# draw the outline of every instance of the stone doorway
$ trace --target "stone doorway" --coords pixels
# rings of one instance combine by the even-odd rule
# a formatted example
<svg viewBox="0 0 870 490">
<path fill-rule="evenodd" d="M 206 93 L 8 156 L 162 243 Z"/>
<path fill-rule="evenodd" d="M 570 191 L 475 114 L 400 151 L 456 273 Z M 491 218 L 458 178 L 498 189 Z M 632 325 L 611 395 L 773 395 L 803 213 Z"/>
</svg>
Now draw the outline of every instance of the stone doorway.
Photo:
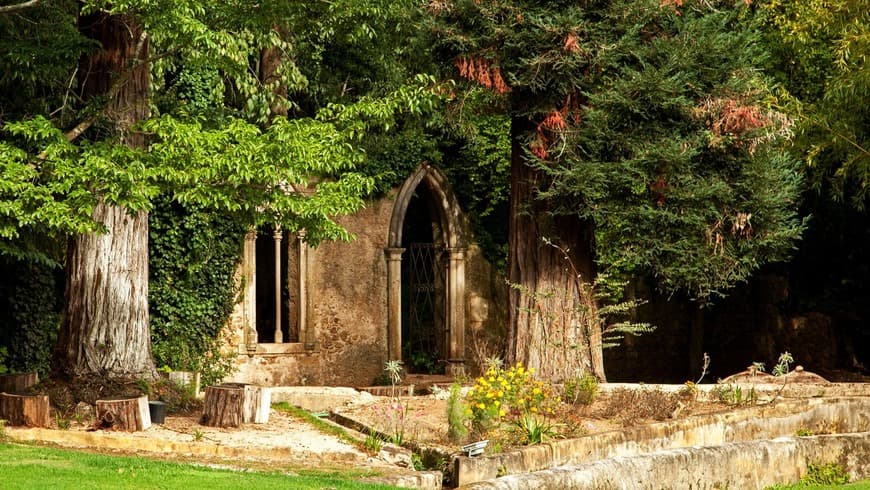
<svg viewBox="0 0 870 490">
<path fill-rule="evenodd" d="M 403 224 L 402 297 L 402 358 L 409 373 L 428 374 L 443 374 L 445 360 L 449 357 L 445 313 L 445 285 L 444 248 L 438 215 L 434 207 L 435 201 L 426 182 L 419 184 L 408 206 Z"/>
<path fill-rule="evenodd" d="M 398 193 L 392 215 L 386 255 L 388 266 L 388 341 L 389 359 L 403 361 L 408 371 L 420 373 L 432 358 L 446 361 L 446 374 L 457 375 L 464 372 L 465 334 L 465 245 L 461 232 L 458 203 L 450 191 L 445 177 L 436 169 L 424 164 L 403 184 Z"/>
</svg>

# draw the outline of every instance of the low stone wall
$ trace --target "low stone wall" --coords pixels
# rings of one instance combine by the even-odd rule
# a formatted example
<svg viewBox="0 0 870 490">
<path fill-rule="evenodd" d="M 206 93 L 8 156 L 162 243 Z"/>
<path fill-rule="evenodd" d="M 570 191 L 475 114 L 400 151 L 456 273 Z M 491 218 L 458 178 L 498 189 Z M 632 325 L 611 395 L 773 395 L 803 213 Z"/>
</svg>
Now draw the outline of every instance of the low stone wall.
<svg viewBox="0 0 870 490">
<path fill-rule="evenodd" d="M 718 446 L 683 448 L 636 456 L 613 458 L 575 466 L 566 466 L 529 474 L 509 476 L 461 487 L 475 490 L 488 489 L 517 490 L 533 488 L 566 490 L 581 489 L 635 488 L 642 489 L 672 489 L 761 488 L 783 482 L 796 482 L 806 473 L 808 463 L 837 463 L 856 480 L 870 478 L 870 432 L 859 433 L 805 437 L 792 437 L 761 441 L 723 444 Z"/>
<path fill-rule="evenodd" d="M 327 412 L 349 405 L 370 403 L 373 399 L 372 394 L 365 392 L 361 392 L 349 387 L 328 387 L 282 386 L 270 388 L 272 403 L 285 402 L 311 412 Z"/>
<path fill-rule="evenodd" d="M 695 385 L 697 400 L 702 401 L 718 401 L 721 390 L 731 388 L 740 388 L 746 396 L 753 390 L 759 402 L 767 402 L 775 399 L 780 400 L 798 398 L 843 397 L 870 396 L 870 384 L 864 383 L 799 383 L 789 382 L 781 383 L 760 382 L 755 383 L 743 380 L 739 382 L 718 384 L 703 384 Z M 599 393 L 606 394 L 621 390 L 637 390 L 642 389 L 667 393 L 679 393 L 686 390 L 686 384 L 649 384 L 627 383 L 604 383 L 599 385 Z"/>
<path fill-rule="evenodd" d="M 657 423 L 582 437 L 557 441 L 494 455 L 473 458 L 459 457 L 454 460 L 454 481 L 462 485 L 494 479 L 500 476 L 533 472 L 565 465 L 575 465 L 587 462 L 693 446 L 711 446 L 734 442 L 767 439 L 794 435 L 801 429 L 821 433 L 870 432 L 870 398 L 855 397 L 851 398 L 822 398 L 785 401 L 770 405 L 750 407 L 723 413 L 695 416 L 680 420 Z"/>
</svg>

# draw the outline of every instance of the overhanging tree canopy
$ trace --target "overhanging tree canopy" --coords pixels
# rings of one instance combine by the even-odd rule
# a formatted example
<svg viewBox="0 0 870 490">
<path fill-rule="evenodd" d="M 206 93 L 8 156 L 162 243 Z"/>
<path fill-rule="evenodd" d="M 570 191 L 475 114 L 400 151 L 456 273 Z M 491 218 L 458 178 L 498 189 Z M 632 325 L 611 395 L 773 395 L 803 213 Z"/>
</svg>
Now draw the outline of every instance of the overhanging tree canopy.
<svg viewBox="0 0 870 490">
<path fill-rule="evenodd" d="M 147 212 L 155 195 L 168 192 L 176 200 L 227 212 L 252 226 L 269 220 L 292 232 L 305 227 L 310 243 L 349 236 L 331 217 L 356 210 L 362 205 L 361 197 L 372 188 L 372 180 L 354 171 L 364 157 L 359 147 L 360 136 L 372 127 L 389 124 L 397 112 L 425 110 L 434 100 L 423 79 L 377 98 L 358 97 L 352 104 L 334 105 L 320 113 L 290 120 L 272 115 L 294 105 L 284 95 L 306 88 L 307 80 L 295 63 L 293 35 L 328 27 L 308 22 L 306 6 L 287 1 L 234 5 L 196 1 L 58 2 L 24 6 L 11 18 L 2 18 L 11 28 L 0 42 L 15 46 L 17 34 L 30 29 L 60 27 L 63 37 L 45 33 L 65 55 L 57 67 L 42 63 L 40 48 L 27 60 L 11 50 L 2 62 L 15 69 L 3 82 L 14 83 L 29 79 L 28 69 L 57 74 L 46 87 L 64 97 L 44 97 L 39 105 L 13 97 L 3 99 L 3 125 L 0 230 L 5 252 L 22 255 L 29 250 L 19 246 L 22 230 L 35 229 L 54 236 L 74 235 L 67 258 L 67 298 L 56 363 L 59 372 L 70 376 L 149 377 L 155 373 L 149 350 L 147 291 Z M 221 102 L 209 112 L 186 110 L 171 93 L 179 74 L 192 65 L 219 77 L 202 78 Z M 324 17 L 356 16 L 361 9 L 353 2 L 333 2 Z M 268 49 L 280 54 L 266 67 L 259 56 Z"/>
<path fill-rule="evenodd" d="M 743 3 L 679 1 L 634 1 L 546 2 L 462 0 L 428 3 L 439 58 L 474 89 L 482 85 L 500 96 L 494 106 L 512 116 L 512 209 L 510 238 L 511 328 L 510 355 L 555 378 L 565 378 L 587 370 L 603 378 L 601 317 L 591 284 L 600 270 L 616 275 L 651 274 L 664 291 L 682 290 L 700 299 L 722 294 L 767 262 L 786 258 L 803 229 L 795 211 L 801 181 L 797 164 L 776 146 L 789 135 L 790 121 L 774 110 L 768 83 L 757 71 L 765 56 L 752 29 L 739 18 Z M 566 299 L 555 309 L 572 315 L 546 315 L 541 305 L 555 294 Z"/>
</svg>

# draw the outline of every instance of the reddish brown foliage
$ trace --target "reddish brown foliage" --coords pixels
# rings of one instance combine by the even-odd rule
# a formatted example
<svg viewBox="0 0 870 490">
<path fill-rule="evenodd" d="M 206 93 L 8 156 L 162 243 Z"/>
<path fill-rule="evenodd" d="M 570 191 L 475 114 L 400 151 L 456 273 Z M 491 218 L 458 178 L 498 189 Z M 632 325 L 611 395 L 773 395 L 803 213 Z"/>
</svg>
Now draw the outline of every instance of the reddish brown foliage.
<svg viewBox="0 0 870 490">
<path fill-rule="evenodd" d="M 500 68 L 488 60 L 478 56 L 460 56 L 454 63 L 458 70 L 461 77 L 476 81 L 483 86 L 500 94 L 510 92 L 510 88 L 504 80 L 500 72 Z"/>
<path fill-rule="evenodd" d="M 559 111 L 553 110 L 546 117 L 538 126 L 539 131 L 542 129 L 553 131 L 558 131 L 567 129 L 567 125 L 562 115 Z"/>
<path fill-rule="evenodd" d="M 546 160 L 548 156 L 548 152 L 547 148 L 548 144 L 546 137 L 540 132 L 537 132 L 535 137 L 532 141 L 530 145 L 530 149 L 533 154 L 542 160 Z"/>
<path fill-rule="evenodd" d="M 568 52 L 575 53 L 579 51 L 580 49 L 578 42 L 578 39 L 575 33 L 572 32 L 567 35 L 564 41 L 563 46 L 563 50 Z"/>
<path fill-rule="evenodd" d="M 713 122 L 712 129 L 717 136 L 721 136 L 725 134 L 730 134 L 738 136 L 742 135 L 750 131 L 764 127 L 767 123 L 766 119 L 761 112 L 758 107 L 750 105 L 739 105 L 735 100 L 728 100 L 721 109 L 718 119 Z"/>
<path fill-rule="evenodd" d="M 656 199 L 656 204 L 661 207 L 665 202 L 665 198 L 664 194 L 668 187 L 663 175 L 659 175 L 656 180 L 656 181 L 650 184 L 650 189 Z"/>
</svg>

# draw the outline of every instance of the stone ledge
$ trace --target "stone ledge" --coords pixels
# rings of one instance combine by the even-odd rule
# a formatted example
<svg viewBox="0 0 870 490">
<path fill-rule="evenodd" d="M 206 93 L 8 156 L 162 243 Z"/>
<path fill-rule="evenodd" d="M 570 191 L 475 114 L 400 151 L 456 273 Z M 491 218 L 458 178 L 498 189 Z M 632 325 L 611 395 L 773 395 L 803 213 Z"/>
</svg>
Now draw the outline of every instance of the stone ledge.
<svg viewBox="0 0 870 490">
<path fill-rule="evenodd" d="M 694 446 L 709 446 L 733 442 L 766 439 L 795 435 L 799 429 L 815 430 L 826 429 L 842 433 L 870 431 L 870 398 L 818 398 L 783 401 L 776 404 L 742 408 L 727 412 L 693 416 L 685 419 L 651 424 L 570 439 L 558 440 L 545 444 L 523 448 L 499 454 L 471 458 L 460 456 L 454 459 L 454 480 L 460 486 L 497 478 L 502 475 L 522 474 L 567 465 L 572 465 L 622 456 L 632 456 L 657 451 Z"/>
<path fill-rule="evenodd" d="M 197 441 L 185 442 L 133 436 L 103 431 L 82 432 L 78 431 L 64 431 L 49 429 L 28 429 L 6 428 L 6 434 L 12 441 L 44 443 L 73 448 L 101 448 L 133 453 L 171 454 L 175 455 L 224 459 L 276 460 L 298 462 L 356 462 L 356 456 L 351 453 L 330 453 L 327 458 L 318 453 L 283 447 L 245 447 L 215 444 L 207 441 Z"/>
<path fill-rule="evenodd" d="M 750 389 L 754 390 L 760 401 L 768 401 L 775 397 L 779 399 L 800 398 L 839 397 L 870 396 L 870 384 L 866 383 L 797 383 L 793 382 L 777 383 L 761 382 L 766 381 L 771 377 L 759 378 L 759 383 L 743 381 L 719 384 L 702 384 L 696 385 L 698 399 L 702 401 L 717 401 L 719 391 L 728 387 L 740 387 L 743 392 L 747 394 Z M 622 389 L 660 391 L 667 393 L 678 393 L 688 388 L 683 384 L 648 384 L 626 383 L 603 383 L 598 386 L 601 393 L 608 393 Z"/>
<path fill-rule="evenodd" d="M 278 386 L 270 388 L 272 403 L 285 402 L 311 412 L 328 412 L 334 409 L 354 404 L 370 404 L 373 400 L 372 394 L 345 387 L 297 386 Z"/>
<path fill-rule="evenodd" d="M 667 489 L 690 488 L 702 489 L 725 488 L 762 488 L 780 483 L 793 483 L 806 473 L 808 463 L 837 463 L 855 480 L 870 478 L 870 432 L 806 437 L 786 437 L 770 440 L 724 444 L 717 446 L 682 448 L 642 455 L 617 457 L 574 466 L 565 466 L 522 475 L 513 475 L 461 487 L 476 490 L 490 489 L 515 490 L 531 488 L 562 489 L 566 490 L 612 488 Z"/>
</svg>

